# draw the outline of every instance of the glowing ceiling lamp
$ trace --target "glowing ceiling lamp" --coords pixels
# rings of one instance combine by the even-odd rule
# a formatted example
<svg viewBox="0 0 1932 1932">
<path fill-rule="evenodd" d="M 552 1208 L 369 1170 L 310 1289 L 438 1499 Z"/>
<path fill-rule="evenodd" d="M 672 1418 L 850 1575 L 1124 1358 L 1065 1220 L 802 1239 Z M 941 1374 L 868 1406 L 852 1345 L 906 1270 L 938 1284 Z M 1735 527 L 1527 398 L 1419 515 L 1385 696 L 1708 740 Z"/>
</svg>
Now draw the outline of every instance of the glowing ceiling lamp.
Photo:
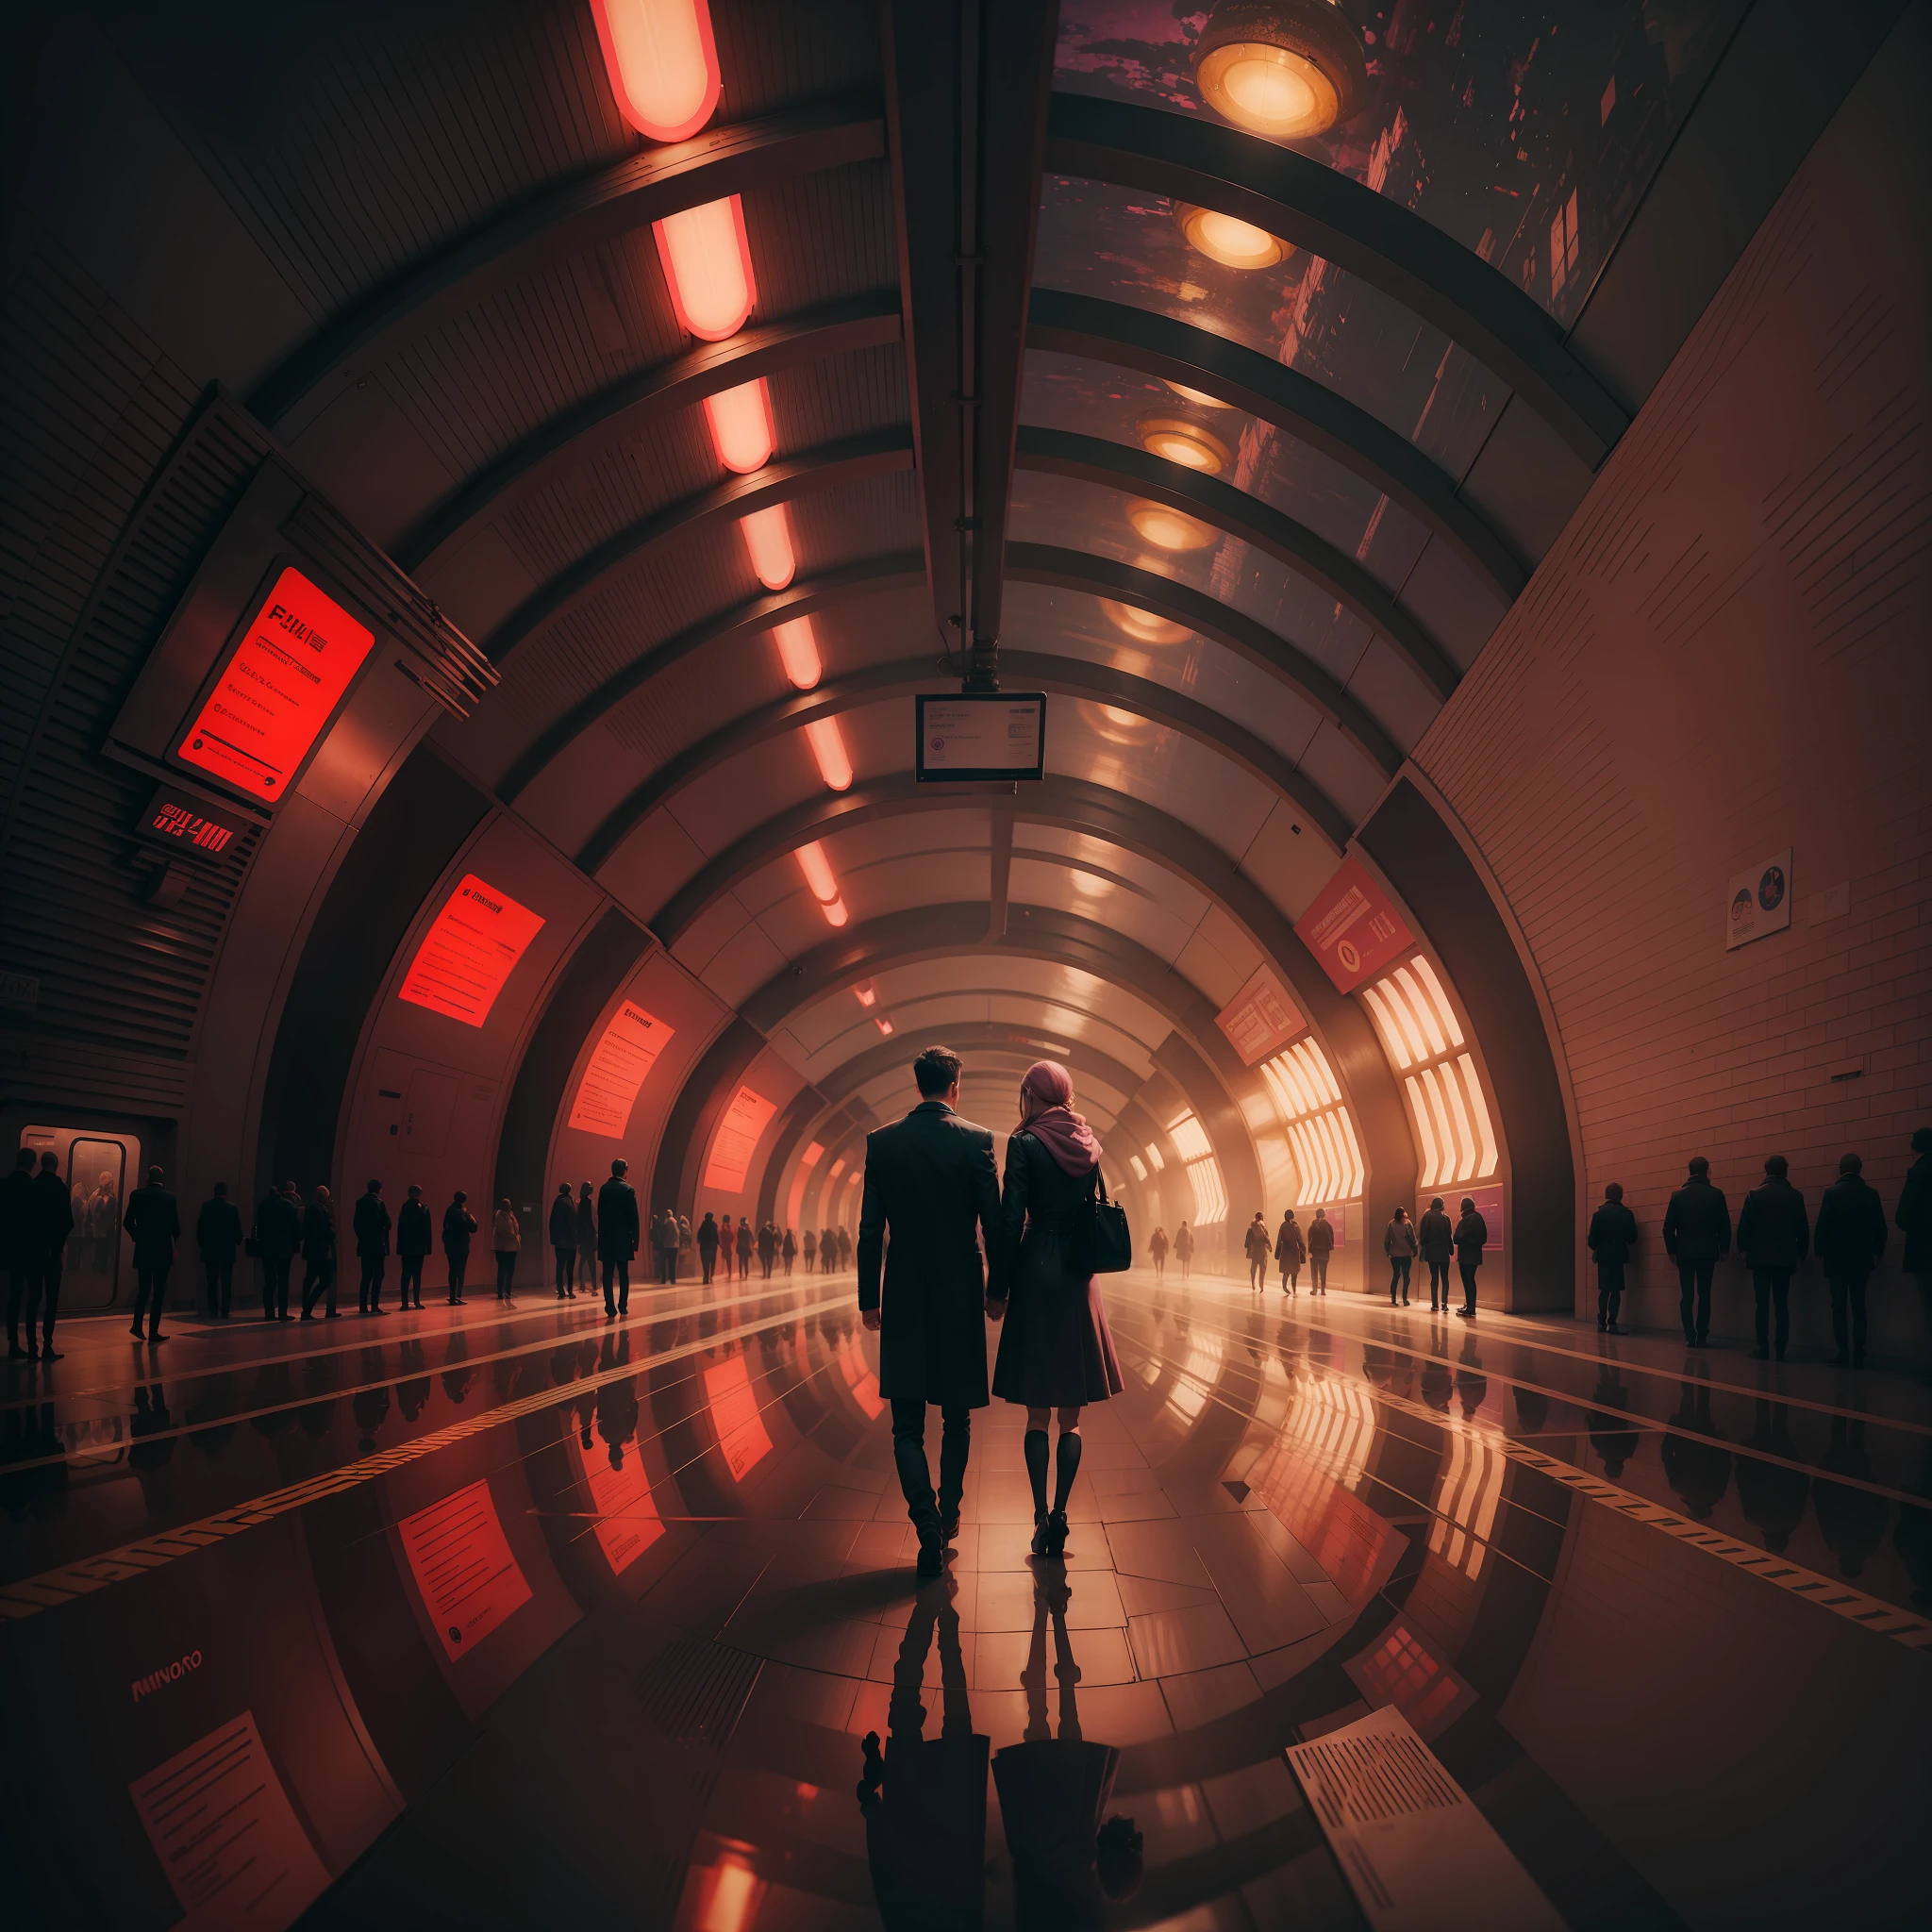
<svg viewBox="0 0 1932 1932">
<path fill-rule="evenodd" d="M 829 790 L 839 793 L 850 788 L 854 774 L 836 718 L 826 717 L 810 721 L 806 726 L 806 735 L 818 765 L 822 778 Z"/>
<path fill-rule="evenodd" d="M 1233 463 L 1233 453 L 1220 438 L 1181 417 L 1148 416 L 1141 419 L 1137 425 L 1143 447 L 1151 453 L 1187 468 L 1211 475 L 1220 474 Z"/>
<path fill-rule="evenodd" d="M 1100 599 L 1101 607 L 1116 628 L 1136 642 L 1163 645 L 1181 642 L 1192 634 L 1189 628 L 1133 606 L 1109 599 Z"/>
<path fill-rule="evenodd" d="M 651 141 L 684 141 L 699 131 L 714 112 L 721 91 L 721 75 L 707 0 L 592 0 L 592 8 L 612 89 L 624 119 Z"/>
<path fill-rule="evenodd" d="M 1261 228 L 1218 211 L 1177 201 L 1173 204 L 1174 220 L 1189 245 L 1213 261 L 1237 270 L 1254 271 L 1283 262 L 1292 252 L 1291 244 Z"/>
<path fill-rule="evenodd" d="M 816 686 L 822 676 L 822 664 L 809 617 L 798 617 L 777 625 L 774 633 L 785 675 L 794 687 L 800 690 L 810 690 Z"/>
<path fill-rule="evenodd" d="M 1204 549 L 1215 543 L 1219 533 L 1211 526 L 1182 512 L 1153 502 L 1138 500 L 1127 505 L 1127 521 L 1141 540 L 1155 548 L 1172 552 Z"/>
<path fill-rule="evenodd" d="M 679 326 L 702 340 L 722 341 L 733 335 L 743 324 L 758 298 L 740 197 L 735 195 L 668 216 L 654 225 L 654 232 Z"/>
<path fill-rule="evenodd" d="M 890 1017 L 883 1015 L 875 1016 L 874 1024 L 882 1036 L 891 1037 L 895 1031 L 893 1024 Z"/>
<path fill-rule="evenodd" d="M 812 841 L 797 849 L 797 859 L 808 888 L 829 924 L 835 927 L 844 927 L 849 916 L 841 897 L 836 880 L 821 843 Z"/>
<path fill-rule="evenodd" d="M 1219 409 L 1233 408 L 1235 405 L 1218 397 L 1169 379 L 1164 379 L 1166 387 L 1175 395 L 1185 401 L 1198 406 Z"/>
<path fill-rule="evenodd" d="M 1238 125 L 1274 141 L 1294 141 L 1315 136 L 1360 110 L 1367 90 L 1366 52 L 1357 30 L 1331 0 L 1221 0 L 1197 42 L 1194 54 L 1195 79 L 1208 105 Z"/>
<path fill-rule="evenodd" d="M 768 393 L 762 377 L 704 399 L 704 408 L 719 461 L 727 469 L 741 475 L 757 471 L 771 459 L 774 440 Z"/>
<path fill-rule="evenodd" d="M 745 515 L 740 523 L 751 565 L 759 581 L 769 590 L 783 590 L 795 575 L 796 564 L 785 505 L 781 502 Z"/>
<path fill-rule="evenodd" d="M 853 990 L 861 1008 L 870 1008 L 876 1003 L 877 994 L 874 983 L 869 980 L 857 983 Z"/>
</svg>

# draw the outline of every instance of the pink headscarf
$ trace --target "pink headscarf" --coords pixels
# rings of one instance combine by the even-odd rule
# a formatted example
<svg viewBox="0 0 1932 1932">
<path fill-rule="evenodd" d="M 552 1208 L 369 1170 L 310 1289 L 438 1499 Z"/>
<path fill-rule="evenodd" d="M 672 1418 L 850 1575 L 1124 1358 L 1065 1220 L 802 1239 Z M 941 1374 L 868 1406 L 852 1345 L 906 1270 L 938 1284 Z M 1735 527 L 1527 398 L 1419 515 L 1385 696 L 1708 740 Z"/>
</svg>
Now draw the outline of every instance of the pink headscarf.
<svg viewBox="0 0 1932 1932">
<path fill-rule="evenodd" d="M 1024 1130 L 1037 1136 L 1064 1172 L 1075 1177 L 1087 1175 L 1099 1163 L 1100 1148 L 1084 1117 L 1072 1110 L 1073 1084 L 1067 1069 L 1059 1063 L 1043 1060 L 1032 1064 L 1022 1080 L 1022 1091 L 1046 1104 L 1026 1124 Z"/>
</svg>

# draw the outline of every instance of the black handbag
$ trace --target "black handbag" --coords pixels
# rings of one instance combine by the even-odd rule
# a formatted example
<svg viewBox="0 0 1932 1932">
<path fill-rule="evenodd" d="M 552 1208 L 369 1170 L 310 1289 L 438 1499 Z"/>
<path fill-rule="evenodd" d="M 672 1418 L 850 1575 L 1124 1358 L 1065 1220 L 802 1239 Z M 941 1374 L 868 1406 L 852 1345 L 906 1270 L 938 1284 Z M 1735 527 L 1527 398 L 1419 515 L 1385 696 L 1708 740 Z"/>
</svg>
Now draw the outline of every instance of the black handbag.
<svg viewBox="0 0 1932 1932">
<path fill-rule="evenodd" d="M 1127 1218 L 1124 1207 L 1109 1201 L 1097 1161 L 1091 1179 L 1089 1193 L 1076 1210 L 1070 1245 L 1075 1275 L 1125 1272 L 1132 1266 L 1133 1247 Z"/>
</svg>

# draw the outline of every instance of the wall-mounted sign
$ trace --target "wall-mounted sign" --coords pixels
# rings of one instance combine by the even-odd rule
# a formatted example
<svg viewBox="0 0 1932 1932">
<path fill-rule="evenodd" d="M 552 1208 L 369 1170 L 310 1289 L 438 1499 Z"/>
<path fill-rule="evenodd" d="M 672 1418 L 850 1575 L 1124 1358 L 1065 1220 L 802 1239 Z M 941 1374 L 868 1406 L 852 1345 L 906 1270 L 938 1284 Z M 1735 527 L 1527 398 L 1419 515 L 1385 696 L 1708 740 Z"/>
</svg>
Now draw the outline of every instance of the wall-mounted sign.
<svg viewBox="0 0 1932 1932">
<path fill-rule="evenodd" d="M 1726 898 L 1726 951 L 1789 927 L 1791 910 L 1791 847 L 1732 877 Z"/>
<path fill-rule="evenodd" d="M 435 1504 L 403 1518 L 397 1525 L 424 1607 L 450 1659 L 466 1655 L 532 1597 L 530 1587 L 509 1548 L 488 1481 L 481 1478 Z"/>
<path fill-rule="evenodd" d="M 473 1026 L 482 1027 L 506 981 L 545 920 L 472 874 L 463 876 L 421 943 L 399 997 Z"/>
<path fill-rule="evenodd" d="M 333 715 L 374 644 L 374 634 L 297 570 L 285 567 L 217 673 L 192 724 L 179 741 L 174 756 L 252 797 L 278 803 Z"/>
<path fill-rule="evenodd" d="M 1246 1065 L 1251 1068 L 1269 1058 L 1305 1031 L 1307 1023 L 1272 970 L 1263 964 L 1249 979 L 1217 1016 L 1217 1024 Z"/>
<path fill-rule="evenodd" d="M 1043 778 L 1045 695 L 1041 693 L 976 693 L 916 695 L 916 778 L 921 781 L 1005 781 Z"/>
<path fill-rule="evenodd" d="M 1293 927 L 1323 967 L 1339 992 L 1350 992 L 1413 941 L 1413 936 L 1383 891 L 1358 860 L 1347 858 Z"/>
<path fill-rule="evenodd" d="M 158 789 L 135 830 L 136 839 L 202 863 L 218 865 L 226 861 L 248 822 L 239 816 L 217 809 L 167 788 Z"/>
<path fill-rule="evenodd" d="M 754 1150 L 764 1129 L 776 1111 L 775 1105 L 746 1086 L 740 1087 L 716 1131 L 702 1182 L 706 1189 L 731 1193 L 742 1192 Z"/>
<path fill-rule="evenodd" d="M 569 1116 L 569 1127 L 607 1138 L 622 1139 L 639 1091 L 666 1042 L 675 1030 L 626 999 L 607 1026 L 586 1068 Z"/>
</svg>

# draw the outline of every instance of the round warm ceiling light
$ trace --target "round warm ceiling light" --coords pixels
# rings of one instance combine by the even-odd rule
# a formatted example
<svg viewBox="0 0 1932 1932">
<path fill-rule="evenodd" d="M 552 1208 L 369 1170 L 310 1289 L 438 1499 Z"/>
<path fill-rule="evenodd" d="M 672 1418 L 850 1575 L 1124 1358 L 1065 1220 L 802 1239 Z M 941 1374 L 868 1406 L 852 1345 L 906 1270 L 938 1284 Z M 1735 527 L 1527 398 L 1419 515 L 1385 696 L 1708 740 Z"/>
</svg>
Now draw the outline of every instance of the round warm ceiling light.
<svg viewBox="0 0 1932 1932">
<path fill-rule="evenodd" d="M 1129 524 L 1143 542 L 1164 551 L 1187 551 L 1208 548 L 1216 542 L 1218 534 L 1212 526 L 1163 505 L 1139 499 L 1129 505 L 1126 513 Z"/>
<path fill-rule="evenodd" d="M 1176 201 L 1173 205 L 1174 220 L 1189 245 L 1213 261 L 1237 270 L 1251 271 L 1273 266 L 1286 259 L 1292 251 L 1290 244 L 1257 226 L 1212 209 Z"/>
<path fill-rule="evenodd" d="M 1211 475 L 1219 475 L 1231 465 L 1233 453 L 1220 438 L 1183 418 L 1150 416 L 1141 418 L 1137 425 L 1144 449 L 1183 467 Z"/>
<path fill-rule="evenodd" d="M 1163 379 L 1165 387 L 1182 400 L 1199 406 L 1218 409 L 1233 408 L 1235 405 L 1218 397 L 1169 379 Z"/>
<path fill-rule="evenodd" d="M 1195 80 L 1206 102 L 1234 125 L 1274 141 L 1293 141 L 1317 136 L 1360 110 L 1367 90 L 1366 55 L 1358 32 L 1331 0 L 1220 0 L 1197 43 L 1194 56 Z"/>
<path fill-rule="evenodd" d="M 1130 605 L 1108 599 L 1101 599 L 1101 606 L 1115 627 L 1136 642 L 1164 645 L 1181 642 L 1192 635 L 1189 628 Z"/>
</svg>

